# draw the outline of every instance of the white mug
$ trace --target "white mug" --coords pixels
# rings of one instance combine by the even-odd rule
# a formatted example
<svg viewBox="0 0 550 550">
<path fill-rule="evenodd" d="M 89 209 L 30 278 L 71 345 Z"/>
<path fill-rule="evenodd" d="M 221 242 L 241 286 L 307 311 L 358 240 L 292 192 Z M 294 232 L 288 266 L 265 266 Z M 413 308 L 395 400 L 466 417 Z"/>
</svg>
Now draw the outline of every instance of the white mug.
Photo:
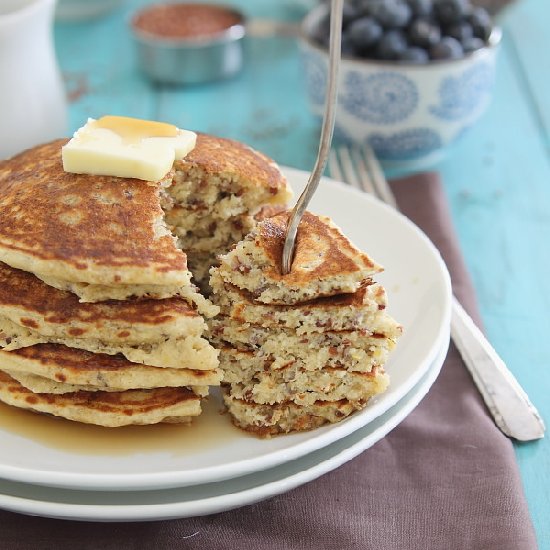
<svg viewBox="0 0 550 550">
<path fill-rule="evenodd" d="M 52 30 L 55 0 L 0 0 L 0 159 L 7 158 L 25 149 L 52 139 L 65 136 L 67 132 L 67 108 L 64 88 L 54 52 Z"/>
</svg>

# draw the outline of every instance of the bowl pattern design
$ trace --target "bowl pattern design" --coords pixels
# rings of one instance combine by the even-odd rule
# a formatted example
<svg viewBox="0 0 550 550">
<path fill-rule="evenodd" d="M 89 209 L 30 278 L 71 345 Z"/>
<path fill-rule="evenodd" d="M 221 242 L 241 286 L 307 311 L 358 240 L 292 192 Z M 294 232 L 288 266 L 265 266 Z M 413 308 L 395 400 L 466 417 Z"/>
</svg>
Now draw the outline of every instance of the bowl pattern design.
<svg viewBox="0 0 550 550">
<path fill-rule="evenodd" d="M 327 70 L 325 62 L 318 56 L 308 54 L 304 52 L 302 59 L 305 76 L 308 98 L 311 103 L 319 106 L 323 106 L 325 99 L 327 85 Z"/>
<path fill-rule="evenodd" d="M 382 158 L 390 160 L 401 160 L 416 159 L 420 157 L 429 155 L 439 150 L 443 145 L 441 137 L 438 133 L 428 128 L 410 128 L 393 134 L 383 135 L 375 133 L 370 136 L 367 141 L 372 148 Z"/>
<path fill-rule="evenodd" d="M 413 113 L 418 104 L 418 90 L 413 81 L 409 78 L 396 72 L 386 71 L 366 76 L 357 71 L 352 70 L 347 73 L 343 84 L 339 102 L 346 111 L 362 120 L 380 124 L 392 124 L 406 119 Z"/>
<path fill-rule="evenodd" d="M 440 100 L 439 104 L 430 106 L 429 110 L 435 116 L 445 120 L 459 120 L 466 117 L 471 113 L 476 111 L 479 106 L 491 92 L 494 82 L 494 72 L 489 64 L 481 62 L 467 69 L 461 74 L 455 77 L 450 76 L 442 80 L 439 90 L 439 96 Z"/>
</svg>

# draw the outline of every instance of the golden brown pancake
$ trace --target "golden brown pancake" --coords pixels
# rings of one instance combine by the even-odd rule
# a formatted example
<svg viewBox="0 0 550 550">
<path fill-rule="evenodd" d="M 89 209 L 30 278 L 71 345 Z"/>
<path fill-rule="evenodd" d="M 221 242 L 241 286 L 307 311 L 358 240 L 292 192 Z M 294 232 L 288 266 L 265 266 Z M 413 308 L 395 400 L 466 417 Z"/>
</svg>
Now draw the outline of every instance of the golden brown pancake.
<svg viewBox="0 0 550 550">
<path fill-rule="evenodd" d="M 295 253 L 290 273 L 282 275 L 281 269 L 282 253 L 289 213 L 284 213 L 265 219 L 231 251 L 220 259 L 220 266 L 217 272 L 223 280 L 251 293 L 256 301 L 268 304 L 294 304 L 325 296 L 356 292 L 364 280 L 383 270 L 368 255 L 356 248 L 329 218 L 306 212 L 298 229 Z"/>
<path fill-rule="evenodd" d="M 203 275 L 195 281 L 207 282 L 207 272 L 217 253 L 225 252 L 251 228 L 254 214 L 265 205 L 284 205 L 291 195 L 286 180 L 275 163 L 264 155 L 236 141 L 199 134 L 196 146 L 186 158 L 175 163 L 174 168 L 162 182 L 146 182 L 135 179 L 65 173 L 61 161 L 61 147 L 67 140 L 59 140 L 30 149 L 0 164 L 0 261 L 35 274 L 51 286 L 73 292 L 86 302 L 143 297 L 158 299 L 178 295 L 201 305 L 200 297 L 190 291 L 190 273 L 187 268 L 186 252 L 210 252 L 194 263 Z M 206 304 L 203 313 L 213 315 L 207 309 Z M 223 230 L 231 225 L 232 231 Z"/>
<path fill-rule="evenodd" d="M 187 368 L 203 370 L 211 370 L 217 368 L 218 363 L 217 352 L 204 337 L 196 335 L 187 335 L 183 332 L 180 336 L 163 338 L 161 332 L 157 341 L 130 344 L 119 342 L 110 342 L 97 338 L 77 338 L 64 333 L 48 336 L 42 335 L 32 329 L 16 324 L 4 317 L 0 317 L 0 347 L 6 351 L 10 351 L 42 343 L 54 343 L 98 353 L 105 353 L 111 355 L 122 354 L 131 362 L 163 368 Z"/>
<path fill-rule="evenodd" d="M 153 184 L 139 180 L 68 173 L 63 170 L 61 159 L 61 147 L 67 140 L 58 140 L 26 151 L 0 164 L 0 260 L 14 267 L 64 280 L 103 284 L 128 284 L 183 285 L 188 283 L 186 255 L 175 246 L 174 239 L 164 225 L 159 199 L 160 183 Z"/>
<path fill-rule="evenodd" d="M 221 313 L 241 323 L 248 323 L 265 327 L 295 329 L 299 335 L 306 332 L 319 332 L 330 330 L 368 329 L 375 321 L 375 316 L 386 307 L 386 293 L 382 286 L 369 280 L 365 281 L 355 293 L 322 297 L 292 305 L 266 304 L 256 301 L 251 293 L 224 281 L 215 270 L 209 279 L 214 292 L 211 297 L 221 309 Z"/>
<path fill-rule="evenodd" d="M 38 344 L 11 351 L 0 351 L 0 368 L 15 372 L 40 376 L 57 382 L 83 386 L 92 386 L 98 389 L 108 391 L 162 387 L 218 385 L 221 377 L 220 370 L 173 369 L 152 367 L 130 362 L 122 356 L 94 353 L 57 344 Z"/>
<path fill-rule="evenodd" d="M 175 337 L 184 333 L 188 335 L 200 335 L 206 327 L 202 318 L 187 302 L 180 298 L 170 298 L 159 300 L 110 301 L 99 303 L 80 303 L 76 294 L 52 288 L 30 273 L 13 268 L 0 262 L 0 317 L 4 317 L 21 326 L 26 327 L 46 336 L 58 336 L 65 335 L 75 338 L 95 338 L 110 342 L 133 344 L 156 341 L 168 337 Z"/>
<path fill-rule="evenodd" d="M 271 196 L 274 200 L 264 202 L 282 202 L 279 195 L 283 194 L 289 199 L 289 193 L 285 179 L 275 162 L 265 155 L 240 142 L 224 138 L 198 133 L 196 146 L 185 158 L 175 163 L 176 170 L 188 171 L 194 167 L 199 168 L 207 174 L 216 175 L 231 175 L 242 181 L 244 185 L 250 189 L 255 188 L 264 192 Z"/>
<path fill-rule="evenodd" d="M 280 268 L 282 260 L 282 254 L 289 213 L 283 213 L 267 219 L 260 225 L 256 243 L 263 250 L 270 262 L 271 268 L 268 277 L 280 280 L 284 278 L 286 284 L 295 284 L 299 286 L 310 283 L 312 279 L 323 279 L 344 274 L 351 274 L 367 270 L 373 274 L 381 269 L 369 256 L 358 249 L 342 234 L 340 230 L 329 218 L 305 212 L 297 232 L 295 252 L 290 274 L 282 275 Z"/>
<path fill-rule="evenodd" d="M 297 431 L 305 431 L 314 429 L 328 423 L 335 423 L 341 421 L 355 411 L 362 409 L 366 404 L 366 400 L 362 402 L 352 402 L 345 399 L 337 401 L 317 401 L 313 404 L 301 406 L 289 401 L 275 404 L 259 404 L 239 399 L 231 395 L 228 389 L 223 387 L 223 399 L 235 425 L 245 430 L 261 437 L 265 437 Z"/>
<path fill-rule="evenodd" d="M 162 422 L 189 422 L 191 418 L 201 413 L 200 398 L 187 388 L 159 388 L 147 390 L 129 390 L 122 392 L 90 392 L 82 391 L 66 394 L 35 394 L 5 373 L 0 371 L 0 401 L 10 405 L 75 421 L 109 427 L 151 424 Z"/>
</svg>

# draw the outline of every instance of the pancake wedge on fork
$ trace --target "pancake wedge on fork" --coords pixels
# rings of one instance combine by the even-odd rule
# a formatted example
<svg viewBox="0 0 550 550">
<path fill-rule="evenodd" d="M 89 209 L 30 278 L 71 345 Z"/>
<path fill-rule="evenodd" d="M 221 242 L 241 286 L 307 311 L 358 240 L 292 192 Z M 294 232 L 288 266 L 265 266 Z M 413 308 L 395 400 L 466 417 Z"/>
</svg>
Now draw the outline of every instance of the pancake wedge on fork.
<svg viewBox="0 0 550 550">
<path fill-rule="evenodd" d="M 247 291 L 259 302 L 267 304 L 294 304 L 321 297 L 352 293 L 356 292 L 364 281 L 382 269 L 366 254 L 357 249 L 328 218 L 306 212 L 298 228 L 293 266 L 290 273 L 282 276 L 280 269 L 284 239 L 289 213 L 279 214 L 267 219 L 238 243 L 234 249 L 220 260 L 220 266 L 217 272 L 222 279 L 241 289 Z"/>
<path fill-rule="evenodd" d="M 290 273 L 282 276 L 280 268 L 288 214 L 280 214 L 263 221 L 228 253 L 220 258 L 220 266 L 211 270 L 212 301 L 221 307 L 221 315 L 209 321 L 211 332 L 210 340 L 219 348 L 224 401 L 235 425 L 262 436 L 313 429 L 324 424 L 337 422 L 366 406 L 371 398 L 385 391 L 390 381 L 384 366 L 402 331 L 401 327 L 386 311 L 387 299 L 385 289 L 372 278 L 383 269 L 366 254 L 355 247 L 329 218 L 306 212 L 298 230 L 297 247 Z"/>
</svg>

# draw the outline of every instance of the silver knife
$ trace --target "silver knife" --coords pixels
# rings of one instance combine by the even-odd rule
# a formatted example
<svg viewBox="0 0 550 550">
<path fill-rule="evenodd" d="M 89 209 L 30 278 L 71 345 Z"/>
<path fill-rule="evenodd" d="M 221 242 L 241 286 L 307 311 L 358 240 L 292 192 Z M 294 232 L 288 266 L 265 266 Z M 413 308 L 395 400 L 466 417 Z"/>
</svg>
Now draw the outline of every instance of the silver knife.
<svg viewBox="0 0 550 550">
<path fill-rule="evenodd" d="M 521 441 L 529 441 L 544 437 L 545 425 L 537 410 L 532 403 L 511 372 L 455 297 L 453 296 L 451 331 L 452 338 L 497 425 L 504 434 Z"/>
</svg>

